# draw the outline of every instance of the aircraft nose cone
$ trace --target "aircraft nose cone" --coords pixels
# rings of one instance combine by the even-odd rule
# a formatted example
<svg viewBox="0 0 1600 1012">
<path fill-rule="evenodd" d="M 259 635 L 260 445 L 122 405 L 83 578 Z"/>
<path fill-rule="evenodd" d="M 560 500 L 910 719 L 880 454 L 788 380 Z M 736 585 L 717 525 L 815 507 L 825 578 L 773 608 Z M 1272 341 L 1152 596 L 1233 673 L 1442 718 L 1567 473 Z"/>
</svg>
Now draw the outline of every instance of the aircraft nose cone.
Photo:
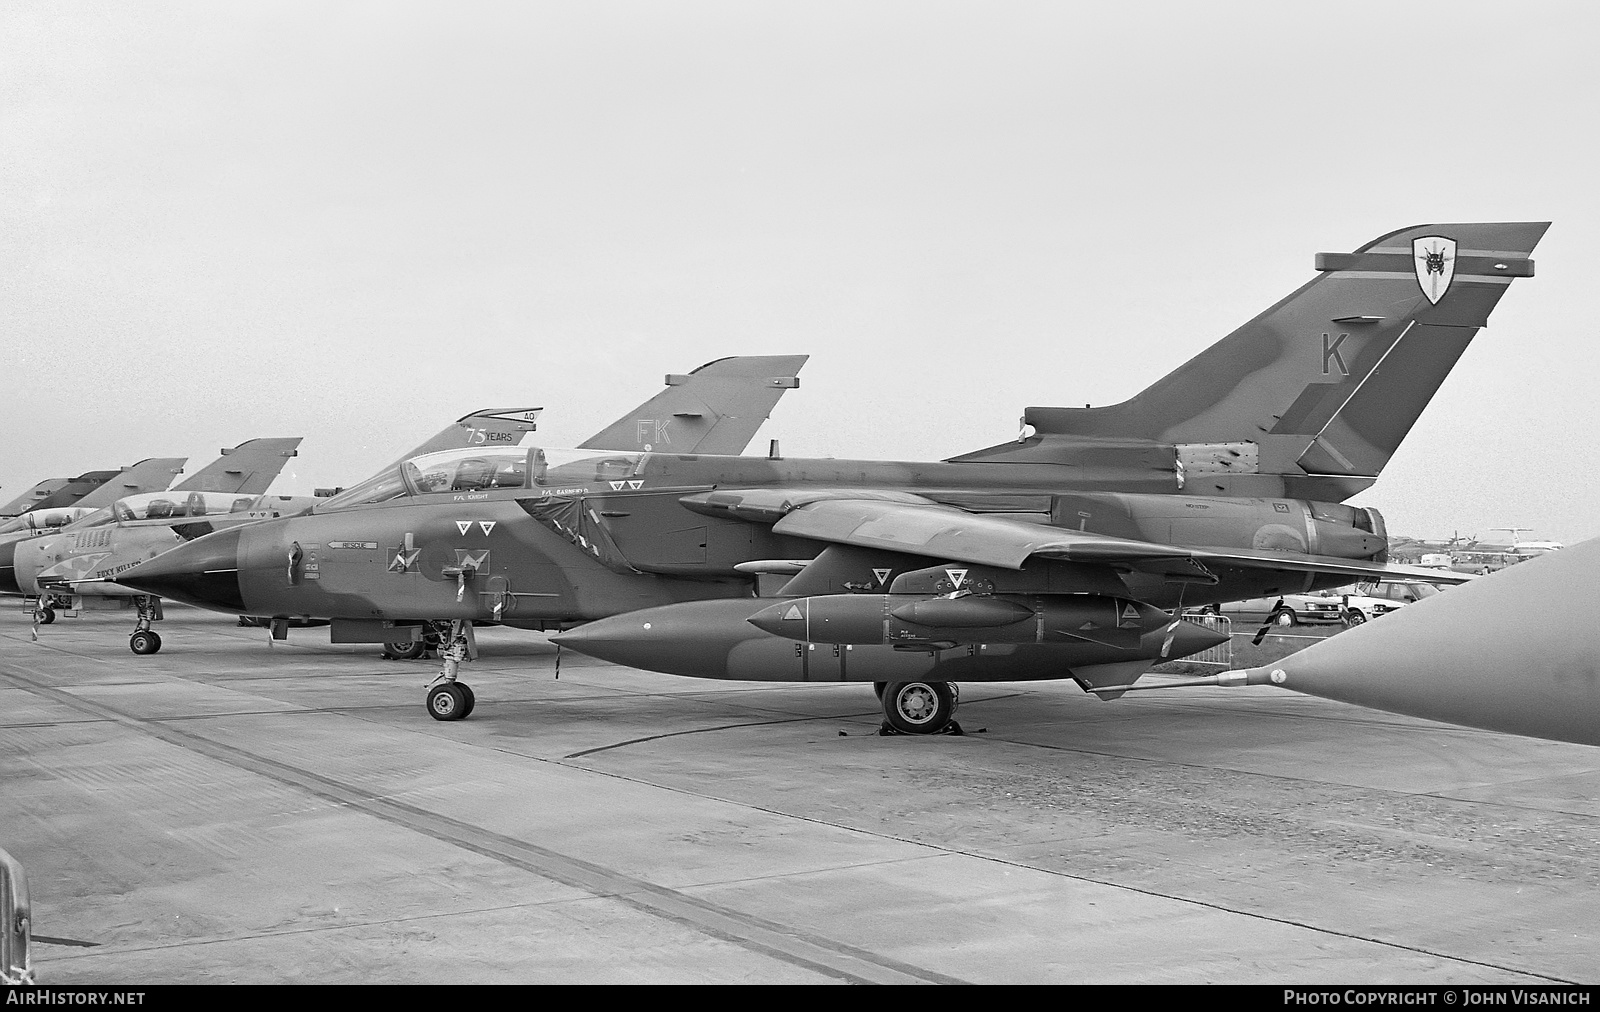
<svg viewBox="0 0 1600 1012">
<path fill-rule="evenodd" d="M 238 549 L 243 527 L 235 527 L 211 534 L 179 546 L 116 577 L 116 582 L 150 594 L 210 609 L 242 613 L 246 610 L 238 579 Z"/>
<path fill-rule="evenodd" d="M 15 555 L 18 542 L 12 541 L 0 544 L 0 593 L 13 594 L 21 594 L 21 589 L 16 579 L 15 564 Z"/>
</svg>

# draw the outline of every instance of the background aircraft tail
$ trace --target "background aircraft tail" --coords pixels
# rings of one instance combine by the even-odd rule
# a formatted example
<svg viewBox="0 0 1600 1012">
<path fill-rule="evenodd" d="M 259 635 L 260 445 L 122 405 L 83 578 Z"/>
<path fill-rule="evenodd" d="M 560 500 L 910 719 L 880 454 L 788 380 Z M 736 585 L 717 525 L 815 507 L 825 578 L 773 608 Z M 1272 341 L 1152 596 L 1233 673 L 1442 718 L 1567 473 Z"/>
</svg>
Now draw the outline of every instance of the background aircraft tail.
<svg viewBox="0 0 1600 1012">
<path fill-rule="evenodd" d="M 582 444 L 582 448 L 735 455 L 741 454 L 785 391 L 799 387 L 798 372 L 810 356 L 793 355 L 785 356 L 738 356 L 715 360 L 685 375 L 667 375 L 667 388 Z"/>
<path fill-rule="evenodd" d="M 42 481 L 0 509 L 0 517 L 11 517 L 41 509 L 51 509 L 74 506 L 85 496 L 120 473 L 113 470 L 86 472 L 74 478 L 55 478 Z"/>
<path fill-rule="evenodd" d="M 1087 442 L 1101 448 L 1171 446 L 1192 494 L 1302 495 L 1341 499 L 1371 485 L 1514 278 L 1533 276 L 1531 253 L 1549 222 L 1425 224 L 1389 233 L 1348 254 L 1318 254 L 1315 279 L 1132 398 L 1119 404 L 1091 408 L 1029 407 L 1023 416 L 1034 436 L 961 456 L 955 460 L 1060 460 Z"/>
<path fill-rule="evenodd" d="M 220 458 L 173 487 L 174 491 L 222 492 L 243 495 L 262 495 L 279 474 L 290 458 L 296 456 L 301 437 L 286 438 L 260 438 L 247 441 L 232 449 L 222 449 Z"/>
<path fill-rule="evenodd" d="M 421 454 L 473 446 L 501 447 L 518 445 L 527 432 L 536 431 L 538 418 L 543 408 L 483 408 L 457 419 L 434 436 L 408 451 L 391 463 L 388 467 Z"/>
<path fill-rule="evenodd" d="M 148 458 L 123 469 L 120 473 L 82 498 L 76 505 L 88 508 L 98 508 L 110 505 L 123 497 L 147 492 L 164 491 L 181 472 L 188 458 Z"/>
</svg>

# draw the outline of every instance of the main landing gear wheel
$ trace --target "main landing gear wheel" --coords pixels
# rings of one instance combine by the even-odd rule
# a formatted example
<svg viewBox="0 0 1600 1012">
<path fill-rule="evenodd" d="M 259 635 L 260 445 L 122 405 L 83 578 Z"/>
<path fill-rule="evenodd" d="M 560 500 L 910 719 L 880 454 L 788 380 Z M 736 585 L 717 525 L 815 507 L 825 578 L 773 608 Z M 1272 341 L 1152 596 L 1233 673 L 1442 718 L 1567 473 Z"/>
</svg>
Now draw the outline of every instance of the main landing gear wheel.
<svg viewBox="0 0 1600 1012">
<path fill-rule="evenodd" d="M 464 719 L 470 711 L 475 700 L 466 686 L 455 682 L 449 682 L 434 687 L 427 693 L 427 708 L 430 715 L 436 720 L 447 721 Z"/>
<path fill-rule="evenodd" d="M 56 619 L 56 613 L 53 608 L 45 607 L 41 607 L 35 610 L 34 617 L 37 623 L 44 625 L 52 624 Z"/>
<path fill-rule="evenodd" d="M 161 649 L 162 642 L 160 636 L 156 632 L 148 630 L 141 630 L 132 634 L 129 645 L 132 652 L 138 655 L 154 654 Z"/>
<path fill-rule="evenodd" d="M 475 708 L 475 695 L 470 686 L 465 683 L 455 682 L 456 686 L 461 690 L 465 698 L 465 707 L 462 717 L 470 716 Z"/>
<path fill-rule="evenodd" d="M 881 696 L 887 724 L 895 731 L 906 734 L 927 734 L 944 733 L 957 726 L 953 720 L 958 698 L 953 686 L 946 682 L 890 682 Z"/>
<path fill-rule="evenodd" d="M 421 638 L 407 642 L 388 642 L 384 643 L 383 657 L 387 659 L 399 659 L 412 660 L 422 657 L 426 649 L 426 643 Z"/>
</svg>

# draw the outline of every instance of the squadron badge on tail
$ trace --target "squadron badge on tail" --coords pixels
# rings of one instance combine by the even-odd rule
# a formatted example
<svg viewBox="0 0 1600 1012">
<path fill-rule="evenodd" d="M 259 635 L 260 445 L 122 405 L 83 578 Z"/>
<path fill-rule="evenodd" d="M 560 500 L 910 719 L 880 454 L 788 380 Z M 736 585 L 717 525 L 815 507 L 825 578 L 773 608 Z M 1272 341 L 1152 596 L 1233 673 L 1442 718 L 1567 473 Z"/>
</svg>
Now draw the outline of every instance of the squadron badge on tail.
<svg viewBox="0 0 1600 1012">
<path fill-rule="evenodd" d="M 1440 236 L 1425 236 L 1413 239 L 1413 252 L 1417 279 L 1422 291 L 1432 304 L 1437 304 L 1448 290 L 1453 277 L 1456 255 L 1456 240 Z"/>
</svg>

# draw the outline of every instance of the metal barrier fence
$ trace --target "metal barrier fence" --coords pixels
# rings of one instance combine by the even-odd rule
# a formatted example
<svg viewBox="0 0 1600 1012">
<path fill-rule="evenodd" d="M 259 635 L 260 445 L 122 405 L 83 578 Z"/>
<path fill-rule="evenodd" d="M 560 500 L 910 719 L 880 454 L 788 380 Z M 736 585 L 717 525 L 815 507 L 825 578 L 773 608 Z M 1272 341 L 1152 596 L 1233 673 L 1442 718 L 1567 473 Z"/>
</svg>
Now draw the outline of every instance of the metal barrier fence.
<svg viewBox="0 0 1600 1012">
<path fill-rule="evenodd" d="M 1225 642 L 1180 659 L 1185 662 L 1220 665 L 1231 670 L 1233 662 L 1231 619 L 1227 616 L 1204 613 L 1189 613 L 1182 615 L 1182 620 L 1228 637 Z"/>
<path fill-rule="evenodd" d="M 0 983 L 16 985 L 34 984 L 30 952 L 31 930 L 31 911 L 26 876 L 21 864 L 4 851 L 0 849 Z"/>
</svg>

